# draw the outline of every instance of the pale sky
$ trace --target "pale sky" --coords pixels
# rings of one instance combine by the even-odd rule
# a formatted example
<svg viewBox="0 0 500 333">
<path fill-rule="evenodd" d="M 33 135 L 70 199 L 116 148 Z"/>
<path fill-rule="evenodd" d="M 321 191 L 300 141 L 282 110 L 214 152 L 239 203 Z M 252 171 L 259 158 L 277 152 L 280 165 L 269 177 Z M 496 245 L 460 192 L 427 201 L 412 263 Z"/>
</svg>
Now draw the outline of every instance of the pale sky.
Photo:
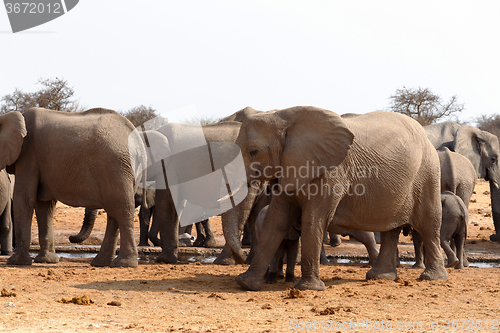
<svg viewBox="0 0 500 333">
<path fill-rule="evenodd" d="M 10 93 L 16 88 L 34 92 L 38 78 L 61 77 L 68 80 L 81 104 L 87 108 L 102 107 L 124 111 L 140 104 L 151 105 L 170 120 L 178 122 L 194 116 L 226 116 L 247 106 L 262 110 L 278 109 L 299 105 L 313 105 L 339 113 L 363 113 L 388 108 L 389 96 L 402 87 L 427 87 L 446 100 L 456 94 L 466 109 L 459 118 L 463 121 L 478 115 L 500 113 L 500 2 L 494 1 L 182 1 L 81 0 L 75 8 L 62 17 L 24 32 L 12 34 L 5 9 L 0 8 L 0 96 Z"/>
</svg>

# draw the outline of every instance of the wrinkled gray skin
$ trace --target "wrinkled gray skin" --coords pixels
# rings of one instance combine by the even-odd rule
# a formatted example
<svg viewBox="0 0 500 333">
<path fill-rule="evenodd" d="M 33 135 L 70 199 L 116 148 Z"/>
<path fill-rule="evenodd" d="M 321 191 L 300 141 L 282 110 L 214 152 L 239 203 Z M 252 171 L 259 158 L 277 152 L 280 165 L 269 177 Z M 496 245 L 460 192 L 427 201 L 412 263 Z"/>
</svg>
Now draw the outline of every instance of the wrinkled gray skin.
<svg viewBox="0 0 500 333">
<path fill-rule="evenodd" d="M 5 255 L 11 255 L 13 251 L 13 229 L 11 207 L 12 188 L 10 179 L 5 169 L 0 170 L 0 246 L 1 250 L 0 254 Z"/>
<path fill-rule="evenodd" d="M 382 245 L 376 263 L 367 273 L 367 278 L 396 279 L 396 252 L 399 233 L 403 225 L 409 224 L 422 234 L 427 254 L 425 259 L 426 267 L 420 278 L 425 279 L 448 279 L 442 260 L 439 235 L 441 220 L 439 161 L 436 151 L 427 138 L 420 124 L 407 116 L 386 112 L 375 112 L 348 119 L 344 119 L 332 112 L 312 107 L 295 107 L 268 114 L 251 115 L 244 121 L 236 143 L 241 147 L 249 182 L 257 178 L 262 181 L 276 178 L 280 170 L 292 168 L 296 170 L 309 164 L 329 168 L 329 173 L 316 169 L 315 178 L 310 171 L 309 176 L 300 178 L 290 174 L 280 175 L 279 182 L 283 190 L 281 195 L 273 196 L 263 224 L 262 237 L 251 264 L 247 271 L 236 277 L 236 281 L 245 289 L 258 291 L 262 288 L 264 276 L 271 259 L 268 253 L 274 253 L 289 229 L 294 216 L 300 215 L 302 220 L 301 279 L 295 287 L 299 289 L 324 290 L 325 286 L 319 277 L 319 261 L 323 236 L 326 231 L 336 226 L 352 229 L 382 232 Z M 313 188 L 333 187 L 339 184 L 340 190 L 315 194 Z M 351 191 L 356 186 L 361 186 L 367 191 L 361 195 L 354 195 Z M 376 167 L 376 175 L 368 176 L 369 167 Z M 358 170 L 354 172 L 332 172 L 337 165 L 339 170 Z"/>
<path fill-rule="evenodd" d="M 457 123 L 449 121 L 431 125 L 424 127 L 429 139 L 436 149 L 445 147 L 468 158 L 472 164 L 476 172 L 476 178 L 483 178 L 490 182 L 490 187 L 492 211 L 493 219 L 495 227 L 495 234 L 489 237 L 493 241 L 500 241 L 500 190 L 497 185 L 500 184 L 500 169 L 498 164 L 499 148 L 499 142 L 497 137 L 489 132 L 483 131 L 471 126 L 457 124 Z M 468 205 L 466 201 L 463 202 Z"/>
<path fill-rule="evenodd" d="M 441 245 L 445 252 L 448 258 L 448 262 L 447 267 L 454 267 L 457 269 L 464 269 L 464 261 L 463 263 L 465 242 L 467 235 L 467 224 L 469 219 L 468 210 L 461 198 L 449 191 L 446 191 L 441 194 L 442 210 L 442 222 L 440 235 Z M 456 247 L 456 255 L 450 244 L 453 239 Z"/>
<path fill-rule="evenodd" d="M 476 171 L 470 161 L 465 156 L 451 151 L 446 147 L 442 147 L 438 152 L 441 169 L 441 192 L 449 191 L 457 195 L 461 198 L 462 202 L 468 207 L 474 190 L 476 178 Z M 413 239 L 415 251 L 415 256 L 416 262 L 413 267 L 418 268 L 424 268 L 423 255 L 423 244 L 420 236 L 417 232 L 413 231 Z M 456 268 L 462 268 L 463 265 L 468 266 L 468 262 L 464 253 L 464 257 L 461 261 L 461 265 Z M 452 242 L 452 247 L 454 247 L 454 242 Z"/>
<path fill-rule="evenodd" d="M 138 263 L 133 227 L 134 207 L 133 196 L 137 188 L 134 170 L 139 174 L 146 161 L 145 149 L 140 140 L 135 141 L 129 146 L 129 135 L 134 129 L 133 125 L 124 117 L 114 111 L 103 109 L 94 109 L 79 113 L 66 113 L 37 108 L 33 108 L 22 113 L 13 111 L 0 116 L 0 169 L 9 166 L 7 171 L 16 173 L 16 182 L 14 188 L 14 207 L 16 251 L 8 260 L 7 264 L 24 265 L 32 265 L 32 260 L 29 254 L 31 240 L 32 211 L 36 211 L 39 233 L 40 252 L 34 261 L 53 263 L 58 262 L 59 258 L 55 253 L 53 233 L 53 216 L 56 200 L 75 207 L 81 206 L 95 209 L 102 208 L 107 211 L 108 219 L 107 226 L 100 252 L 92 262 L 93 266 L 113 266 L 136 267 Z M 118 232 L 120 232 L 120 254 L 115 258 Z M 131 155 L 135 163 L 131 163 Z"/>
</svg>

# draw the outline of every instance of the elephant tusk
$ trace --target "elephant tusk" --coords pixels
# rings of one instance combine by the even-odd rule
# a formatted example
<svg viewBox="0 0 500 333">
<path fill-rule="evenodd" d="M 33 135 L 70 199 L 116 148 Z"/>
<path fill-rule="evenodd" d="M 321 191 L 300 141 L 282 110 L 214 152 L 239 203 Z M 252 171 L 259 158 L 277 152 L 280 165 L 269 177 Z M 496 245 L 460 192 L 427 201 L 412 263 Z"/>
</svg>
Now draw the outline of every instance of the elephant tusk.
<svg viewBox="0 0 500 333">
<path fill-rule="evenodd" d="M 235 196 L 239 191 L 243 189 L 246 182 L 238 182 L 239 186 L 230 194 L 229 193 L 223 197 L 217 200 L 217 202 L 222 202 L 228 200 L 230 198 Z"/>
<path fill-rule="evenodd" d="M 493 181 L 493 185 L 498 189 L 500 188 L 499 184 L 495 181 Z"/>
</svg>

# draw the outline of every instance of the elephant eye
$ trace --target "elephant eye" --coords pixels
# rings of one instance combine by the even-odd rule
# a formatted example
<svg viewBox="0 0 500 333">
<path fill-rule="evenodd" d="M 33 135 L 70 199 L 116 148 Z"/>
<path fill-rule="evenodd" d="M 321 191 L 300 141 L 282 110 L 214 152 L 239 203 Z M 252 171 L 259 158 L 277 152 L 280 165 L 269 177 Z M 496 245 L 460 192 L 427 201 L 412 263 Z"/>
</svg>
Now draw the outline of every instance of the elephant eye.
<svg viewBox="0 0 500 333">
<path fill-rule="evenodd" d="M 254 157 L 258 154 L 258 150 L 256 149 L 251 149 L 249 152 L 250 156 L 253 157 Z"/>
<path fill-rule="evenodd" d="M 491 158 L 491 162 L 494 164 L 497 163 L 497 157 L 495 156 Z"/>
</svg>

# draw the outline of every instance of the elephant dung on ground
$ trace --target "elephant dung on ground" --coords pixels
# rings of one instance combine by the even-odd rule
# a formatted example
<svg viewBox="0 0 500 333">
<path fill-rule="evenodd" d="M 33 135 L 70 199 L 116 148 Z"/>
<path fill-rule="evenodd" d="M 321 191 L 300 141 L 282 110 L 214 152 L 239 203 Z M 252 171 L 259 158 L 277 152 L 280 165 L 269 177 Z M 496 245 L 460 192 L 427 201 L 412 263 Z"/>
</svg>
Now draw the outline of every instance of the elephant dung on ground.
<svg viewBox="0 0 500 333">
<path fill-rule="evenodd" d="M 142 175 L 146 164 L 145 148 L 140 138 L 128 137 L 135 128 L 126 118 L 114 111 L 103 109 L 94 109 L 77 113 L 66 113 L 38 108 L 34 108 L 21 113 L 16 111 L 8 112 L 0 117 L 0 170 L 8 166 L 7 172 L 15 172 L 16 178 L 14 189 L 14 216 L 16 247 L 15 252 L 8 260 L 7 264 L 32 265 L 32 259 L 29 254 L 33 211 L 36 212 L 38 222 L 40 251 L 35 262 L 57 262 L 59 258 L 55 253 L 53 230 L 53 215 L 57 199 L 70 206 L 81 206 L 94 209 L 101 208 L 106 210 L 108 218 L 106 231 L 99 254 L 91 261 L 94 266 L 118 266 L 135 267 L 138 263 L 133 227 L 134 209 L 133 197 L 139 181 L 134 175 Z M 120 254 L 115 258 L 115 251 L 118 237 L 120 231 Z"/>
<path fill-rule="evenodd" d="M 290 227 L 294 216 L 300 215 L 302 223 L 301 229 L 302 245 L 301 266 L 302 276 L 295 288 L 324 290 L 324 284 L 319 277 L 319 261 L 323 236 L 326 231 L 337 225 L 345 228 L 383 232 L 380 253 L 374 266 L 367 272 L 367 278 L 397 278 L 396 255 L 398 236 L 402 226 L 408 224 L 423 234 L 427 252 L 425 271 L 420 275 L 422 279 L 448 279 L 442 260 L 439 236 L 441 217 L 439 161 L 436 151 L 427 138 L 420 124 L 407 116 L 386 112 L 375 112 L 347 119 L 343 119 L 335 113 L 314 107 L 295 107 L 268 114 L 258 114 L 250 116 L 244 121 L 236 142 L 241 148 L 247 171 L 248 181 L 278 179 L 281 190 L 280 195 L 274 195 L 267 211 L 263 228 L 263 235 L 248 271 L 236 277 L 237 282 L 245 289 L 258 290 L 262 288 L 263 278 L 271 259 L 268 253 L 274 253 Z"/>
</svg>

